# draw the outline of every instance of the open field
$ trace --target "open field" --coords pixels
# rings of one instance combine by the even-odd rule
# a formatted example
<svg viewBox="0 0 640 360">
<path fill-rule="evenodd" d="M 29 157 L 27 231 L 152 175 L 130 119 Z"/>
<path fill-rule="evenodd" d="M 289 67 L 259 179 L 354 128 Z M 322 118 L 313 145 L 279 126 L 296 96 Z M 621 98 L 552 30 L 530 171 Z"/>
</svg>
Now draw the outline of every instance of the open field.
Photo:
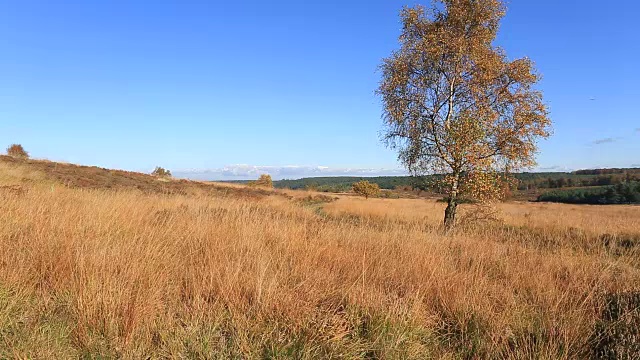
<svg viewBox="0 0 640 360">
<path fill-rule="evenodd" d="M 507 202 L 498 205 L 501 217 L 507 224 L 543 229 L 560 230 L 571 228 L 584 230 L 596 235 L 636 232 L 640 233 L 640 206 L 630 205 L 609 206 L 587 205 L 573 205 L 550 203 L 518 202 Z M 366 200 L 360 197 L 352 197 L 347 201 L 341 201 L 330 203 L 323 207 L 325 211 L 332 214 L 351 214 L 386 219 L 420 221 L 435 224 L 442 220 L 442 215 L 446 204 L 441 202 L 410 199 L 372 199 Z"/>
<path fill-rule="evenodd" d="M 445 237 L 440 228 L 444 203 L 412 199 L 368 199 L 342 195 L 335 201 L 310 192 L 260 190 L 236 185 L 221 185 L 157 179 L 143 175 L 33 161 L 21 162 L 0 161 L 0 334 L 0 358 L 335 358 L 550 358 L 582 358 L 616 347 L 622 354 L 637 345 L 638 312 L 611 318 L 607 311 L 613 302 L 624 305 L 629 293 L 640 291 L 640 207 L 512 203 L 500 204 L 503 223 L 464 226 Z"/>
</svg>

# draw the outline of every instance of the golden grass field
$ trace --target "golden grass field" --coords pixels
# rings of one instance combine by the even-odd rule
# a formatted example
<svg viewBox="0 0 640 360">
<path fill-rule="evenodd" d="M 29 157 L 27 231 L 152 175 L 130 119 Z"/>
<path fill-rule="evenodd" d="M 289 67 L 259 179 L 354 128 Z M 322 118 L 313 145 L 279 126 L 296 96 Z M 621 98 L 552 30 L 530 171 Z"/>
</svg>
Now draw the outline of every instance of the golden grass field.
<svg viewBox="0 0 640 360">
<path fill-rule="evenodd" d="M 477 358 L 552 359 L 589 358 L 611 328 L 629 323 L 625 318 L 606 323 L 607 298 L 640 291 L 640 206 L 582 206 L 536 203 L 501 203 L 502 222 L 464 226 L 445 236 L 440 228 L 444 204 L 418 199 L 367 199 L 347 195 L 331 202 L 314 201 L 314 193 L 287 191 L 259 191 L 239 186 L 210 185 L 183 183 L 185 191 L 144 191 L 156 185 L 135 188 L 68 185 L 46 173 L 45 164 L 0 162 L 0 358 L 62 359 L 67 358 L 247 358 L 438 359 Z M 617 339 L 618 348 L 637 345 L 635 338 Z"/>
</svg>

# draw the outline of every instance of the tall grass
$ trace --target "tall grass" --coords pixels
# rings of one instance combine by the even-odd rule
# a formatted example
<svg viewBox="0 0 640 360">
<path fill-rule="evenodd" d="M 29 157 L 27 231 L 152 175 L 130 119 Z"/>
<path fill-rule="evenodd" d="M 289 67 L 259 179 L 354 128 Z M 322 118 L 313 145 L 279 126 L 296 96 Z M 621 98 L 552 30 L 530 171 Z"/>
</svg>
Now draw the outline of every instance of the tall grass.
<svg viewBox="0 0 640 360">
<path fill-rule="evenodd" d="M 281 196 L 248 199 L 144 194 L 136 192 L 69 189 L 59 186 L 30 184 L 22 192 L 2 191 L 0 236 L 0 357 L 41 358 L 92 357 L 139 358 L 143 356 L 181 358 L 584 358 L 604 305 L 603 295 L 640 289 L 640 277 L 635 249 L 614 253 L 600 243 L 602 234 L 637 233 L 640 208 L 515 204 L 504 205 L 505 225 L 463 229 L 446 237 L 440 233 L 441 204 L 417 200 L 363 200 L 346 196 L 319 209 Z M 541 232 L 554 241 L 527 244 Z"/>
</svg>

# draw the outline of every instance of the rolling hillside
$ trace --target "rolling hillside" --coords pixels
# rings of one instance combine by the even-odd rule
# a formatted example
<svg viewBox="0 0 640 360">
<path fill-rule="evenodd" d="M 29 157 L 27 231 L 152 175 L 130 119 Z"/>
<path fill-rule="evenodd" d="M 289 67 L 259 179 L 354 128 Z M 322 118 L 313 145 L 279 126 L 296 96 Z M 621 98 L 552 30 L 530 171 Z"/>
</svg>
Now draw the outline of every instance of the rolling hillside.
<svg viewBox="0 0 640 360">
<path fill-rule="evenodd" d="M 639 288 L 640 207 L 622 205 L 615 207 L 516 202 L 499 203 L 500 220 L 475 223 L 462 215 L 460 227 L 450 233 L 441 231 L 443 204 L 429 199 L 385 199 L 350 196 L 329 197 L 311 192 L 258 189 L 241 185 L 169 180 L 137 173 L 39 161 L 21 161 L 0 156 L 0 358 L 65 359 L 69 358 L 134 359 L 144 358 L 353 359 L 497 358 L 585 358 L 613 349 L 635 355 L 624 341 L 638 338 L 637 300 L 632 298 Z"/>
<path fill-rule="evenodd" d="M 28 185 L 37 180 L 63 185 L 70 188 L 116 190 L 130 190 L 139 191 L 146 194 L 163 194 L 192 195 L 198 194 L 222 196 L 247 197 L 251 198 L 262 197 L 277 194 L 272 191 L 259 188 L 235 187 L 224 184 L 154 177 L 148 174 L 119 170 L 114 170 L 91 166 L 86 166 L 42 160 L 26 160 L 0 155 L 0 168 L 4 170 L 5 186 L 11 186 L 15 188 Z"/>
</svg>

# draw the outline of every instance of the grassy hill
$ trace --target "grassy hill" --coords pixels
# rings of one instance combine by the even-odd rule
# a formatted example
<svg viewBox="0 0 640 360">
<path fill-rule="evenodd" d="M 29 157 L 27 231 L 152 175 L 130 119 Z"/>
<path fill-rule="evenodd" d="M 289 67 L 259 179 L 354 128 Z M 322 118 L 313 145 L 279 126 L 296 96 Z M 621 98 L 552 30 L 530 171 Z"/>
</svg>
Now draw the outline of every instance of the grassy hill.
<svg viewBox="0 0 640 360">
<path fill-rule="evenodd" d="M 315 192 L 255 189 L 240 185 L 168 180 L 135 173 L 42 161 L 21 161 L 0 157 L 0 358 L 50 359 L 87 358 L 115 359 L 168 358 L 318 359 L 533 358 L 576 359 L 614 351 L 635 359 L 638 334 L 637 294 L 640 290 L 640 206 L 580 206 L 543 203 L 506 203 L 498 205 L 500 222 L 472 222 L 468 205 L 461 205 L 461 224 L 454 232 L 444 233 L 441 228 L 444 204 L 424 199 L 368 199 L 352 196 L 323 197 Z"/>
<path fill-rule="evenodd" d="M 133 190 L 148 194 L 207 195 L 243 197 L 261 197 L 275 194 L 271 191 L 259 188 L 237 187 L 226 186 L 218 183 L 193 181 L 181 179 L 160 178 L 148 174 L 119 170 L 114 170 L 91 166 L 86 166 L 40 160 L 17 159 L 9 156 L 0 155 L 0 168 L 4 173 L 5 182 L 10 180 L 12 186 L 26 186 L 36 180 L 43 180 L 53 184 L 63 185 L 70 188 L 112 190 Z"/>
</svg>

